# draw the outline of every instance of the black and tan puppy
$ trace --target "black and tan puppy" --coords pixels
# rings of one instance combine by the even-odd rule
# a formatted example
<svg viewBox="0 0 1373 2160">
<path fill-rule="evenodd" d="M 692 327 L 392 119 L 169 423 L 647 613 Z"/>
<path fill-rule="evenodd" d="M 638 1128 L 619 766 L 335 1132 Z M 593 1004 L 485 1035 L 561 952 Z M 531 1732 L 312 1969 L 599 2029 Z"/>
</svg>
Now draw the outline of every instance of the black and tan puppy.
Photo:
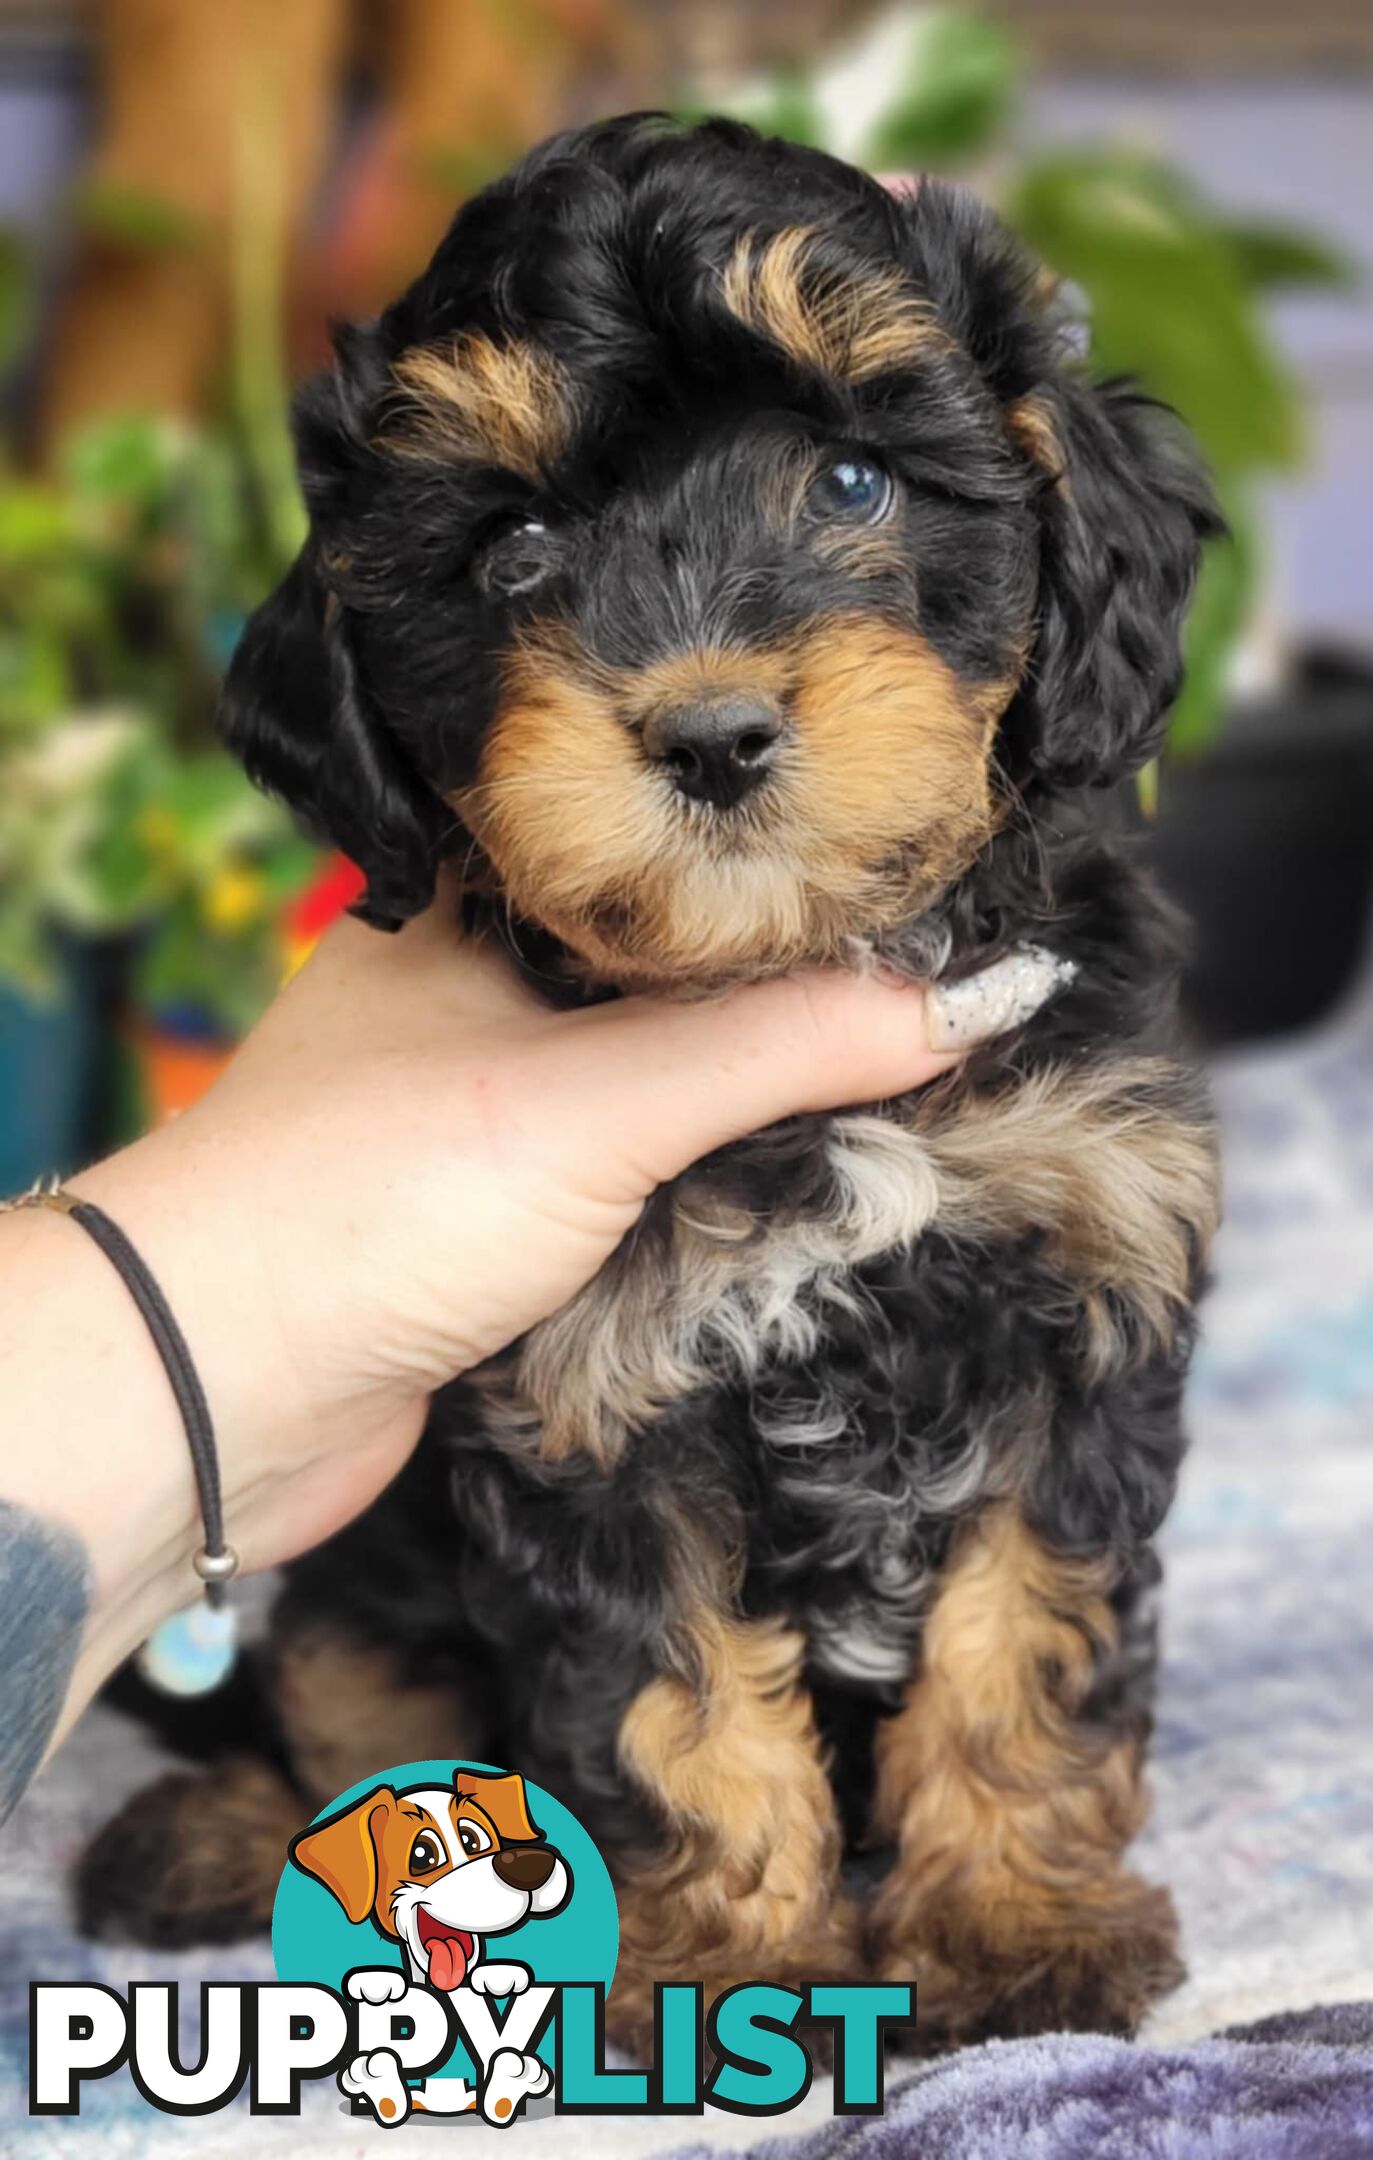
<svg viewBox="0 0 1373 2160">
<path fill-rule="evenodd" d="M 986 210 L 939 184 L 899 202 L 854 169 L 720 122 L 686 130 L 642 116 L 555 139 L 463 209 L 427 273 L 300 398 L 297 431 L 312 534 L 294 572 L 249 626 L 228 686 L 226 731 L 252 770 L 364 866 L 370 919 L 391 926 L 427 904 L 443 857 L 460 864 L 470 919 L 503 937 L 549 995 L 575 1000 L 645 985 L 688 992 L 821 960 L 956 979 L 1031 941 L 1077 967 L 1044 1011 L 918 1098 L 790 1122 L 703 1164 L 668 1190 L 593 1286 L 492 1365 L 440 1395 L 419 1454 L 368 1516 L 290 1571 L 268 1661 L 287 1777 L 250 1762 L 138 1801 L 84 1877 L 90 1922 L 190 1942 L 264 1923 L 288 1833 L 352 1777 L 442 1751 L 506 1763 L 549 1787 L 585 1820 L 618 1874 L 624 1939 L 612 2024 L 642 2030 L 654 1980 L 913 1975 L 924 2032 L 952 2038 L 1070 2024 L 1128 2029 L 1179 1974 L 1170 1901 L 1122 1864 L 1139 1821 L 1152 1669 L 1151 1550 L 1183 1450 L 1178 1408 L 1215 1196 L 1212 1141 L 1196 1081 L 1170 1055 L 1177 941 L 1158 897 L 1082 806 L 1153 755 L 1179 676 L 1178 633 L 1212 503 L 1177 424 L 1127 385 L 1093 386 L 1066 352 L 1041 284 Z M 845 1844 L 886 1845 L 891 1864 L 865 1906 L 840 1891 Z"/>
</svg>

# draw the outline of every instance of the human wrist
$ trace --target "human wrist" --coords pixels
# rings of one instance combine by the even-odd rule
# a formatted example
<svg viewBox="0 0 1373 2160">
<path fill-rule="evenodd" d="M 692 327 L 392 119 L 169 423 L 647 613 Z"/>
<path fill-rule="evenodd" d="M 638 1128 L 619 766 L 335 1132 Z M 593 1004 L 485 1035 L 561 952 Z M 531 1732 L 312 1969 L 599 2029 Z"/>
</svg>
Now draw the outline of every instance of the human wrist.
<svg viewBox="0 0 1373 2160">
<path fill-rule="evenodd" d="M 195 1581 L 190 1565 L 198 1518 L 194 1481 L 179 1418 L 156 1350 L 116 1270 L 77 1225 L 46 1209 L 32 1209 L 0 1219 L 0 1387 L 6 1407 L 6 1437 L 0 1456 L 0 1497 L 75 1535 L 85 1556 L 87 1613 L 82 1655 L 99 1645 L 107 1667 L 134 1647 Z"/>
<path fill-rule="evenodd" d="M 123 1231 L 155 1278 L 186 1342 L 209 1407 L 219 1461 L 226 1539 L 247 1570 L 273 1564 L 323 1532 L 308 1520 L 294 1537 L 291 1499 L 281 1497 L 298 1474 L 366 1443 L 375 1434 L 423 1415 L 419 1397 L 411 1406 L 405 1391 L 350 1385 L 347 1373 L 331 1372 L 292 1280 L 294 1241 L 280 1213 L 289 1203 L 244 1173 L 234 1135 L 193 1112 L 70 1180 L 70 1191 L 97 1204 Z M 190 1449 L 169 1381 L 149 1341 L 192 1495 L 195 1491 Z M 183 1571 L 181 1605 L 201 1588 L 188 1562 L 204 1540 L 197 1501 Z M 129 1322 L 136 1331 L 143 1326 L 130 1298 Z"/>
<path fill-rule="evenodd" d="M 209 1409 L 221 1479 L 237 1470 L 244 1435 L 253 1428 L 252 1396 L 263 1344 L 264 1320 L 244 1295 L 242 1230 L 205 1175 L 198 1151 L 171 1128 L 151 1134 L 67 1181 L 71 1196 L 93 1204 L 120 1230 L 151 1275 L 183 1339 Z M 139 1340 L 164 1419 L 172 1423 L 178 1468 L 189 1490 L 192 1537 L 186 1551 L 186 1601 L 196 1588 L 189 1557 L 204 1540 L 191 1447 L 172 1382 L 129 1288 L 101 1254 L 123 1303 L 126 1327 Z"/>
</svg>

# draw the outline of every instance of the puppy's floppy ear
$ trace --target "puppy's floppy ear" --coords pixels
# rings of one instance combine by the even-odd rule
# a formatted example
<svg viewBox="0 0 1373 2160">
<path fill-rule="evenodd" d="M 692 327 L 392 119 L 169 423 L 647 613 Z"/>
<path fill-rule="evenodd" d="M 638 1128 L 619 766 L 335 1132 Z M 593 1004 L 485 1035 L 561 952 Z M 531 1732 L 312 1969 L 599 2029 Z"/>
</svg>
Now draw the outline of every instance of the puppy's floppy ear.
<svg viewBox="0 0 1373 2160">
<path fill-rule="evenodd" d="M 489 1773 L 464 1769 L 455 1772 L 454 1785 L 460 1798 L 466 1792 L 474 1799 L 494 1824 L 503 1842 L 533 1842 L 542 1840 L 542 1833 L 534 1823 L 529 1811 L 524 1780 L 519 1773 Z"/>
<path fill-rule="evenodd" d="M 1200 458 L 1177 417 L 1124 382 L 1094 384 L 1064 372 L 1007 408 L 1011 438 L 1043 473 L 1037 625 L 1024 684 L 1007 718 L 1005 736 L 1015 758 L 1053 788 L 1105 783 L 1137 770 L 1156 753 L 1182 677 L 1181 634 L 1204 538 L 1224 530 Z"/>
<path fill-rule="evenodd" d="M 425 907 L 433 896 L 443 809 L 382 723 L 357 676 L 345 611 L 323 578 L 318 544 L 311 539 L 282 583 L 251 617 L 231 661 L 221 702 L 220 726 L 224 739 L 259 784 L 286 802 L 314 833 L 341 848 L 367 876 L 367 891 L 355 912 L 381 927 L 393 928 Z"/>
<path fill-rule="evenodd" d="M 1037 618 L 1024 682 L 1002 727 L 1011 769 L 1055 787 L 1105 783 L 1140 767 L 1155 753 L 1181 679 L 1180 636 L 1197 569 L 1200 540 L 1223 529 L 1201 461 L 1180 420 L 1125 382 L 1096 384 L 1064 353 L 1065 330 L 1038 266 L 987 206 L 968 188 L 927 179 L 915 195 L 888 207 L 906 262 L 992 393 L 1014 449 L 1036 469 L 1039 480 L 1040 556 Z"/>
<path fill-rule="evenodd" d="M 350 1922 L 356 1924 L 366 1918 L 375 1906 L 379 1882 L 377 1845 L 385 1823 L 398 1805 L 392 1789 L 382 1786 L 336 1817 L 307 1829 L 292 1840 L 287 1851 L 294 1865 L 323 1883 L 343 1908 Z"/>
</svg>

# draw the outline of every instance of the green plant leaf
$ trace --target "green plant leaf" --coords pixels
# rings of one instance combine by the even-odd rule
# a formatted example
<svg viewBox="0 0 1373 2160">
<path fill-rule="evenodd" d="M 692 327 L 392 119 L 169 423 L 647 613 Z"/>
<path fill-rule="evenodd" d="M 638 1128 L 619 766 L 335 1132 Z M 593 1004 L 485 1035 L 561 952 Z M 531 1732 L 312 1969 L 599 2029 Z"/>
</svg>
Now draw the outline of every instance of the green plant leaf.
<svg viewBox="0 0 1373 2160">
<path fill-rule="evenodd" d="M 230 937 L 218 934 L 206 926 L 189 906 L 178 904 L 163 914 L 135 961 L 133 989 L 137 1003 L 153 1017 L 169 1007 L 193 1007 L 230 1040 L 239 1037 L 254 1023 L 279 985 L 280 959 L 270 932 L 259 925 L 248 935 Z"/>
<path fill-rule="evenodd" d="M 204 222 L 182 206 L 149 190 L 107 180 L 88 179 L 80 183 L 73 192 L 74 218 L 87 231 L 120 244 L 152 252 L 181 251 L 195 247 L 206 237 Z"/>
<path fill-rule="evenodd" d="M 736 98 L 728 101 L 728 111 L 765 135 L 774 136 L 808 147 L 822 146 L 824 133 L 809 72 L 787 68 L 776 72 L 756 87 L 747 88 Z M 677 116 L 685 122 L 706 116 L 704 108 L 693 112 L 680 106 Z"/>
<path fill-rule="evenodd" d="M 37 733 L 70 701 L 73 688 L 65 643 L 41 624 L 34 624 L 17 633 L 0 629 L 0 739 L 11 736 L 23 739 Z"/>
<path fill-rule="evenodd" d="M 37 918 L 31 909 L 7 897 L 0 899 L 0 989 L 8 989 L 39 1009 L 55 1004 L 61 989 L 61 978 L 51 926 Z"/>
<path fill-rule="evenodd" d="M 1006 206 L 1011 220 L 1046 263 L 1081 286 L 1091 305 L 1093 367 L 1101 374 L 1127 373 L 1179 411 L 1191 426 L 1219 475 L 1293 466 L 1303 448 L 1300 397 L 1261 318 L 1258 305 L 1220 222 L 1181 176 L 1148 157 L 1110 146 L 1033 161 L 1024 168 Z"/>
<path fill-rule="evenodd" d="M 1223 236 L 1236 259 L 1243 279 L 1254 290 L 1263 292 L 1292 287 L 1312 287 L 1347 291 L 1359 283 L 1356 265 L 1343 251 L 1307 229 L 1278 224 L 1245 221 L 1221 227 Z"/>
<path fill-rule="evenodd" d="M 165 513 L 186 462 L 189 432 L 157 416 L 139 413 L 91 422 L 74 432 L 62 446 L 62 474 L 73 502 L 86 510 L 117 511 L 121 533 Z"/>
<path fill-rule="evenodd" d="M 0 476 L 0 564 L 17 573 L 38 563 L 45 564 L 71 547 L 76 529 L 68 501 L 59 491 L 42 483 L 26 481 L 7 475 Z"/>
<path fill-rule="evenodd" d="M 864 149 L 863 162 L 878 169 L 914 170 L 960 164 L 983 152 L 998 133 L 1008 112 L 1018 70 L 1018 56 L 1013 40 L 998 22 L 962 10 L 944 9 L 913 18 L 908 77 L 874 125 Z"/>
<path fill-rule="evenodd" d="M 1183 644 L 1185 667 L 1183 687 L 1170 717 L 1167 738 L 1169 755 L 1184 758 L 1198 756 L 1216 739 L 1227 710 L 1230 660 L 1250 615 L 1257 585 L 1259 550 L 1253 516 L 1242 499 L 1233 496 L 1224 504 L 1230 536 L 1210 541 L 1205 547 L 1195 595 L 1185 628 Z"/>
</svg>

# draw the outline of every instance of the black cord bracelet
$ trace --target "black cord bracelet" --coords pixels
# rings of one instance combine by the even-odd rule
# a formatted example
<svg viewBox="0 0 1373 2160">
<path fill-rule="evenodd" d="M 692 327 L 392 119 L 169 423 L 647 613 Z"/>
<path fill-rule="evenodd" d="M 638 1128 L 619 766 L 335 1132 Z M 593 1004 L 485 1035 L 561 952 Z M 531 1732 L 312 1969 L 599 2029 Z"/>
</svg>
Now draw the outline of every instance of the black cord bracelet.
<svg viewBox="0 0 1373 2160">
<path fill-rule="evenodd" d="M 180 1413 L 190 1449 L 205 1534 L 204 1547 L 192 1556 L 192 1564 L 205 1586 L 207 1600 L 213 1608 L 222 1605 L 226 1585 L 238 1569 L 238 1556 L 225 1542 L 219 1465 L 211 1412 L 187 1343 L 154 1276 L 120 1227 L 96 1205 L 65 1190 L 56 1178 L 41 1178 L 28 1193 L 0 1205 L 0 1212 L 42 1207 L 65 1215 L 81 1227 L 118 1272 L 145 1322 L 164 1367 Z"/>
</svg>

